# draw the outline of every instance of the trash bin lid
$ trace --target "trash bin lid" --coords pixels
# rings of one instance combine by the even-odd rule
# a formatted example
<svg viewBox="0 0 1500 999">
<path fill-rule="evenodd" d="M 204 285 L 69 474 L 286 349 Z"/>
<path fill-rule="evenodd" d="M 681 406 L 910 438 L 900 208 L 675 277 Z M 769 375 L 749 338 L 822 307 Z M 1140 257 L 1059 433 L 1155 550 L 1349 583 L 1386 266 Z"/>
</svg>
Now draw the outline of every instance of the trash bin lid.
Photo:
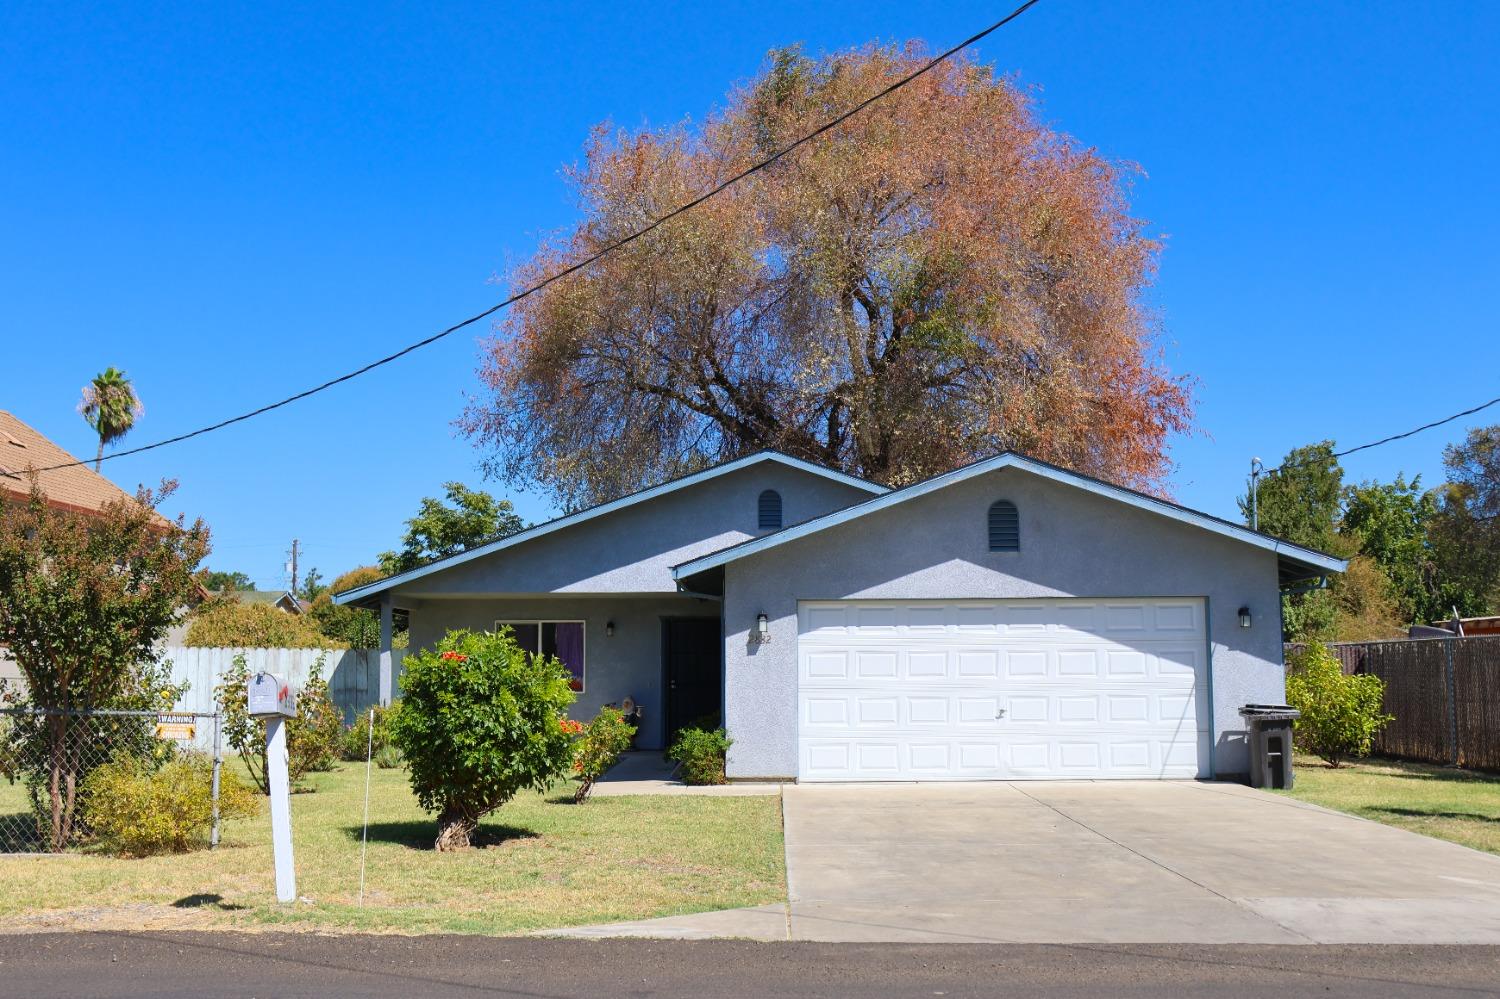
<svg viewBox="0 0 1500 999">
<path fill-rule="evenodd" d="M 1282 720 L 1293 720 L 1300 717 L 1300 711 L 1288 705 L 1282 704 L 1247 704 L 1239 709 L 1239 714 L 1248 719 L 1265 721 Z"/>
</svg>

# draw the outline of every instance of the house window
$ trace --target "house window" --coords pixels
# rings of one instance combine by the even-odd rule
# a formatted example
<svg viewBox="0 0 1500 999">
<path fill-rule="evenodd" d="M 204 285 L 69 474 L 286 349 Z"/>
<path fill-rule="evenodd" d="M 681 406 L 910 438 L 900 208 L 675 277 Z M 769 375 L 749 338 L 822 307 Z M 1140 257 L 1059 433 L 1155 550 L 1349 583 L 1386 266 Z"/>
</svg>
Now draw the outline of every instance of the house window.
<svg viewBox="0 0 1500 999">
<path fill-rule="evenodd" d="M 758 525 L 760 530 L 779 530 L 782 526 L 782 502 L 780 494 L 776 491 L 768 489 L 759 494 L 758 507 Z"/>
<path fill-rule="evenodd" d="M 1019 531 L 1018 512 L 1015 504 L 1007 500 L 998 500 L 989 507 L 988 521 L 989 551 L 994 552 L 1019 551 Z"/>
<path fill-rule="evenodd" d="M 496 628 L 511 627 L 518 646 L 535 654 L 554 656 L 564 664 L 571 676 L 570 686 L 577 693 L 585 690 L 585 652 L 584 621 L 496 621 Z"/>
</svg>

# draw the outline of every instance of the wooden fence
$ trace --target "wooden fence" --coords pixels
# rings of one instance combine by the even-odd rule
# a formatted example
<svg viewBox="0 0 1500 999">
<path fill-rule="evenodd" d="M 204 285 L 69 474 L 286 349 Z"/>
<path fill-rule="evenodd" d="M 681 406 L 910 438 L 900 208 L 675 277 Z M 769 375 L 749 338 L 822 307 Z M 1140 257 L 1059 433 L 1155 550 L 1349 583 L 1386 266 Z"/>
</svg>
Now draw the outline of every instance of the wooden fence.
<svg viewBox="0 0 1500 999">
<path fill-rule="evenodd" d="M 1373 749 L 1376 754 L 1483 769 L 1500 769 L 1500 636 L 1340 644 L 1331 646 L 1347 673 L 1372 673 L 1386 682 L 1384 710 L 1395 718 L 1377 737 Z"/>
<path fill-rule="evenodd" d="M 162 649 L 163 658 L 171 662 L 172 683 L 189 682 L 189 689 L 174 709 L 179 711 L 212 712 L 214 708 L 214 689 L 237 656 L 243 655 L 250 673 L 265 671 L 286 675 L 295 685 L 304 684 L 313 665 L 323 658 L 322 676 L 328 682 L 330 696 L 348 724 L 364 709 L 377 702 L 379 695 L 379 650 L 335 650 L 272 648 L 206 648 L 173 646 Z M 393 672 L 398 677 L 406 650 L 393 650 Z"/>
</svg>

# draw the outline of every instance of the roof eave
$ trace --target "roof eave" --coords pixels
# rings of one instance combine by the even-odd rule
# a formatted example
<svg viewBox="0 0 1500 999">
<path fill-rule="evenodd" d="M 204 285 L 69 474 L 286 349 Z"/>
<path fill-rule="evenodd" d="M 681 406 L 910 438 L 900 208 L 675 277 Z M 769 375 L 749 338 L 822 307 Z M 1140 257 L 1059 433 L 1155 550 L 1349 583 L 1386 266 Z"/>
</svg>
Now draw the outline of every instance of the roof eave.
<svg viewBox="0 0 1500 999">
<path fill-rule="evenodd" d="M 768 460 L 815 474 L 869 492 L 878 497 L 891 492 L 890 488 L 775 451 L 763 450 L 637 492 L 545 523 L 460 553 L 427 564 L 332 596 L 334 604 L 370 607 L 369 599 L 395 587 L 575 525 L 681 489 Z"/>
<path fill-rule="evenodd" d="M 1260 548 L 1322 570 L 1314 575 L 1345 571 L 1348 561 L 1294 544 L 1173 503 L 1010 452 L 1006 452 L 806 522 L 708 554 L 673 567 L 673 577 L 679 581 L 734 561 L 963 481 L 974 476 L 1008 467 L 1018 467 L 1039 476 L 1074 486 Z"/>
</svg>

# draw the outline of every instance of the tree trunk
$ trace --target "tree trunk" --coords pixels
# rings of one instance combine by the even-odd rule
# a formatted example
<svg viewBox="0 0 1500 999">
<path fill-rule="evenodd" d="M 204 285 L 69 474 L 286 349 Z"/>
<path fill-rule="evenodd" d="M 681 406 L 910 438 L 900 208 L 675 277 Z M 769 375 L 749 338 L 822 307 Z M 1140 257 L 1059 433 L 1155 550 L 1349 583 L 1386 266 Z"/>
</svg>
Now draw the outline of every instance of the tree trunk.
<svg viewBox="0 0 1500 999">
<path fill-rule="evenodd" d="M 438 818 L 438 834 L 435 844 L 436 851 L 445 852 L 466 849 L 472 845 L 472 837 L 477 828 L 477 817 L 471 814 L 460 806 L 450 804 L 445 807 Z"/>
<path fill-rule="evenodd" d="M 103 435 L 101 433 L 99 440 L 98 448 L 96 454 L 96 459 L 94 467 L 94 471 L 98 473 L 101 465 L 105 443 Z"/>
<path fill-rule="evenodd" d="M 66 846 L 67 836 L 62 788 L 66 749 L 67 717 L 62 715 L 53 715 L 47 719 L 49 734 L 49 781 L 48 786 L 50 813 L 50 849 L 54 852 L 61 852 Z"/>
</svg>

